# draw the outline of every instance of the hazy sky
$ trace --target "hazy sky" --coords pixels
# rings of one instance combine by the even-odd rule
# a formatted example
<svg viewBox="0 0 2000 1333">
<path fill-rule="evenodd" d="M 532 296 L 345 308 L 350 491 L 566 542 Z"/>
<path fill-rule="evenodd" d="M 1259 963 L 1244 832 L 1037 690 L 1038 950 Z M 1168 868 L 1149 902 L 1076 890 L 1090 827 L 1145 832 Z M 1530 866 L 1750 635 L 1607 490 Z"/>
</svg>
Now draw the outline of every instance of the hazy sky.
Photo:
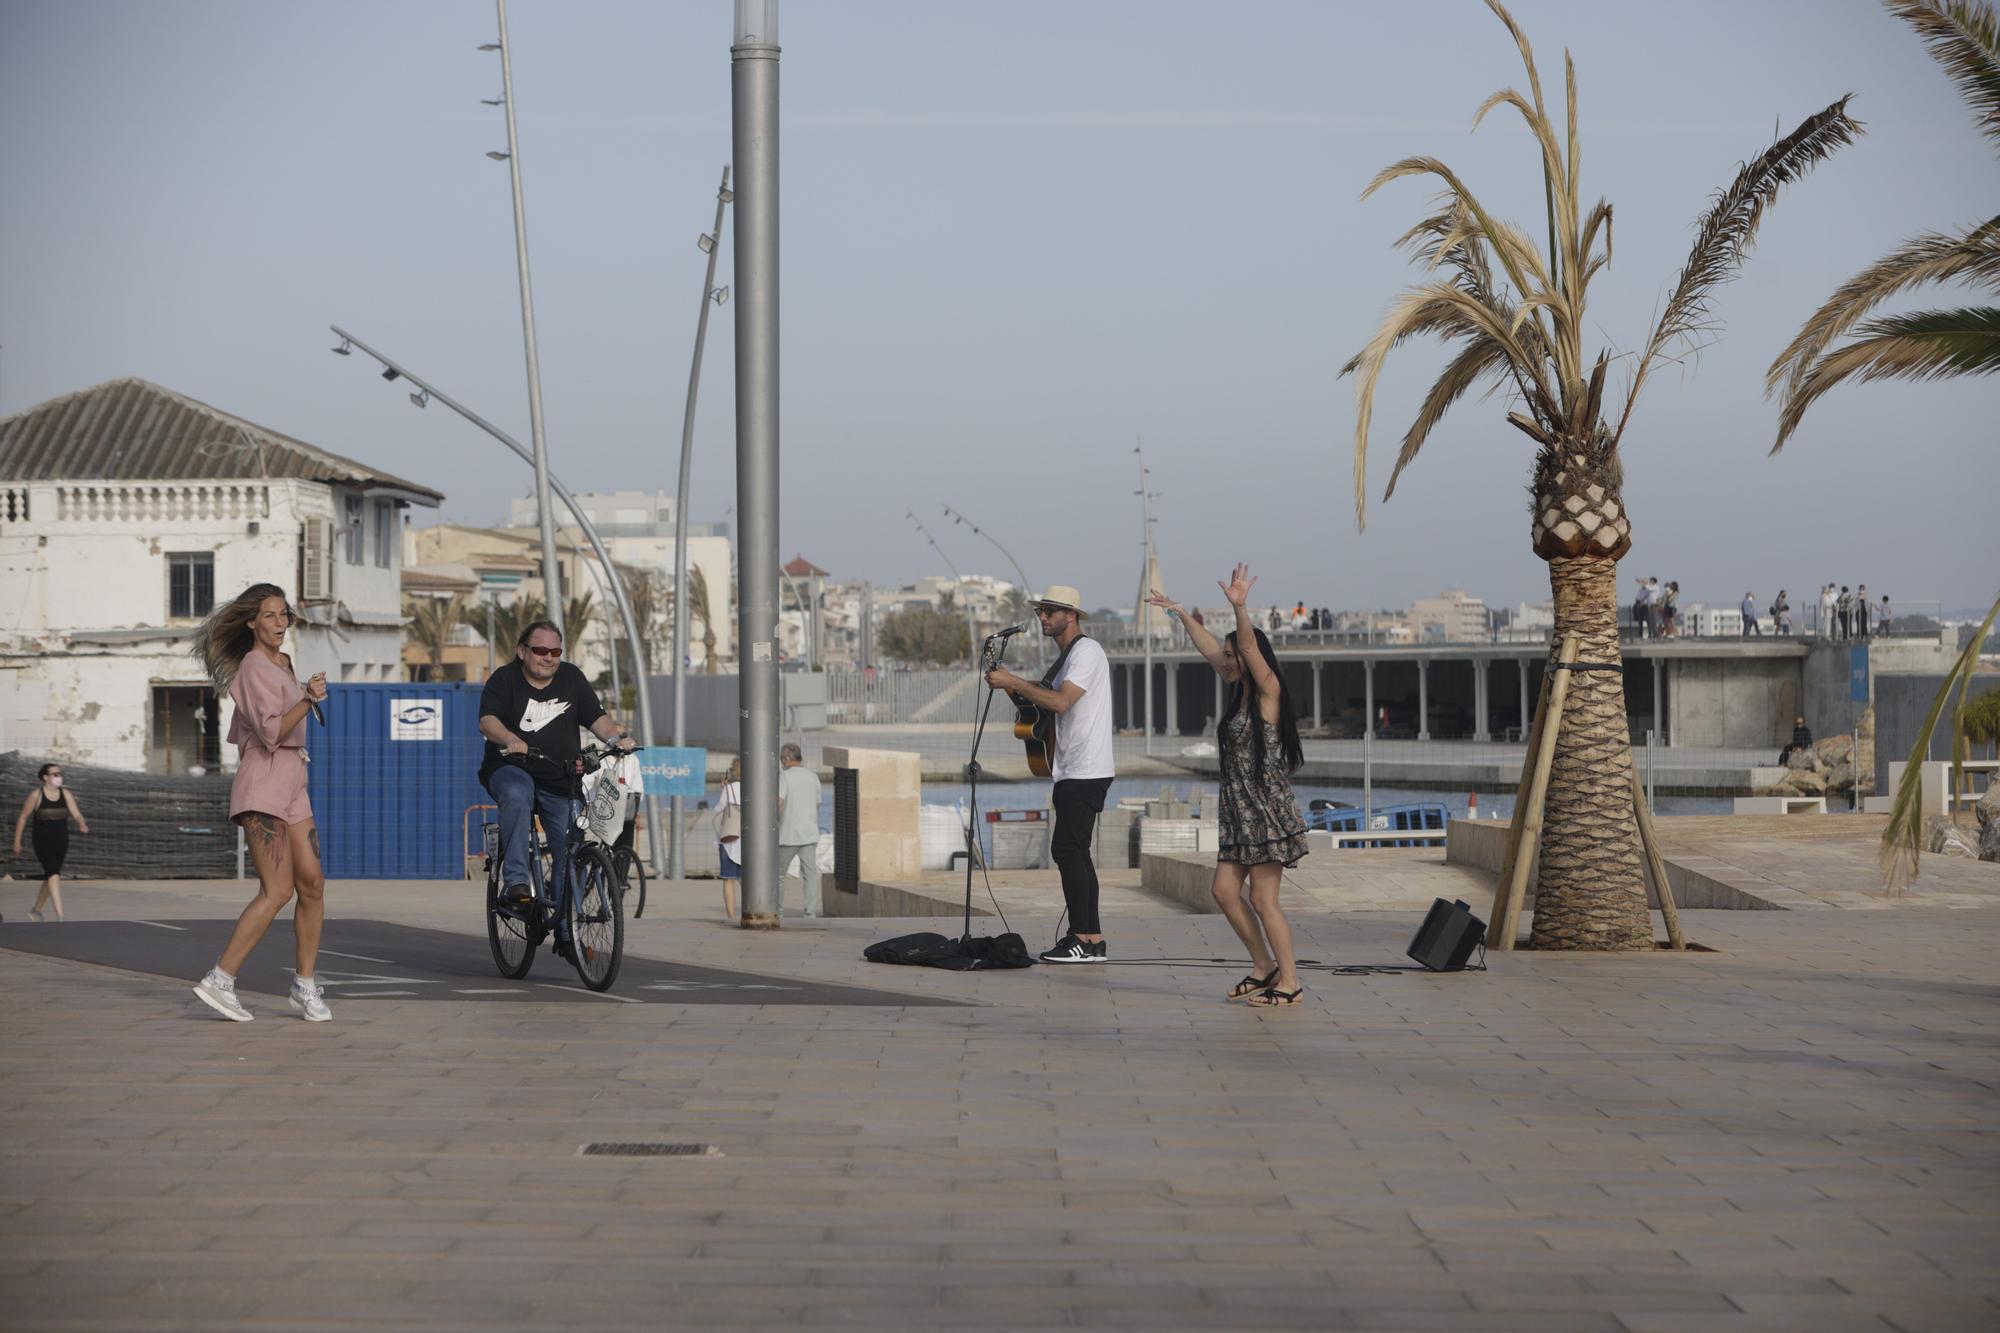
<svg viewBox="0 0 2000 1333">
<path fill-rule="evenodd" d="M 1356 534 L 1351 505 L 1352 384 L 1334 377 L 1413 274 L 1390 245 L 1429 202 L 1422 182 L 1356 198 L 1376 169 L 1414 152 L 1443 157 L 1497 210 L 1540 232 L 1541 180 L 1527 132 L 1504 112 L 1468 130 L 1485 94 L 1523 79 L 1507 34 L 1475 0 L 1383 4 L 793 0 L 783 10 L 783 559 L 801 551 L 837 576 L 896 581 L 944 570 L 903 514 L 916 508 L 962 570 L 1008 574 L 1000 555 L 941 515 L 948 502 L 999 536 L 1038 583 L 1075 582 L 1092 604 L 1131 604 L 1141 563 L 1133 438 L 1145 436 L 1168 591 L 1210 601 L 1233 559 L 1252 561 L 1270 601 L 1385 607 L 1461 585 L 1499 605 L 1548 595 L 1523 499 L 1531 451 L 1497 399 L 1461 403 L 1385 506 L 1379 488 L 1439 353 L 1413 343 L 1393 362 L 1378 403 L 1369 530 Z M 527 468 L 441 408 L 419 414 L 361 360 L 327 355 L 338 321 L 526 439 L 528 428 L 506 167 L 481 155 L 504 144 L 497 63 L 492 4 L 0 0 L 0 414 L 115 376 L 138 375 L 446 491 L 445 516 L 491 523 L 532 483 Z M 1580 69 L 1584 190 L 1616 205 L 1615 263 L 1592 288 L 1599 335 L 1625 351 L 1641 344 L 1709 194 L 1774 137 L 1850 90 L 1870 133 L 1782 198 L 1741 281 L 1719 294 L 1722 336 L 1693 369 L 1655 378 L 1626 437 L 1627 494 L 1638 543 L 1623 572 L 1680 580 L 1687 602 L 1859 581 L 1896 597 L 1985 606 L 2000 566 L 1993 465 L 2000 381 L 1837 389 L 1776 460 L 1763 369 L 1834 286 L 1907 236 L 1993 215 L 2000 164 L 1917 39 L 1877 5 L 1856 0 L 1516 4 L 1553 85 L 1567 43 Z M 706 229 L 728 143 L 730 4 L 516 1 L 509 11 L 552 466 L 573 489 L 673 488 Z M 732 305 L 710 325 L 691 515 L 718 520 L 734 501 Z"/>
</svg>

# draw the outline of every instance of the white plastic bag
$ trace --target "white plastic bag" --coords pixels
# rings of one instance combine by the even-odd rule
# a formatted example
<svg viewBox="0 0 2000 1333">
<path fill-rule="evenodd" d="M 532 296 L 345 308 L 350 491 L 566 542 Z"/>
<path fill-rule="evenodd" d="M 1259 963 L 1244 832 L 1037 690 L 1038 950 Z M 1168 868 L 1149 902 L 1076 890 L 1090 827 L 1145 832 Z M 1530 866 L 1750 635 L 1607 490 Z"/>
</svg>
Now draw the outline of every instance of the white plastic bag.
<svg viewBox="0 0 2000 1333">
<path fill-rule="evenodd" d="M 639 799 L 642 774 L 637 756 L 628 754 L 604 764 L 585 778 L 586 806 L 586 825 L 591 836 L 601 843 L 612 844 L 621 835 L 631 803 Z"/>
</svg>

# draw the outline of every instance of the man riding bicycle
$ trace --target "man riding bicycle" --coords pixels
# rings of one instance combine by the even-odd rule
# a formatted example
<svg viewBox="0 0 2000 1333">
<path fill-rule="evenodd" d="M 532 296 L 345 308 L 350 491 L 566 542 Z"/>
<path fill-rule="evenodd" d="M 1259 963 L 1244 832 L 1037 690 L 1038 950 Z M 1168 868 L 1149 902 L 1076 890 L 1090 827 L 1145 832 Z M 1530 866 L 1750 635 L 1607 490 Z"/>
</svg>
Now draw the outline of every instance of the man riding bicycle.
<svg viewBox="0 0 2000 1333">
<path fill-rule="evenodd" d="M 570 776 L 581 756 L 580 730 L 585 728 L 623 752 L 636 745 L 606 713 L 581 669 L 564 661 L 561 631 L 553 623 L 539 619 L 526 627 L 517 644 L 517 659 L 493 671 L 481 696 L 479 730 L 487 742 L 478 778 L 498 807 L 503 866 L 503 901 L 520 906 L 533 900 L 528 862 L 532 817 L 539 812 L 554 862 L 547 890 L 560 903 L 560 887 L 567 882 Z M 554 762 L 533 773 L 505 757 L 526 755 L 531 748 Z"/>
</svg>

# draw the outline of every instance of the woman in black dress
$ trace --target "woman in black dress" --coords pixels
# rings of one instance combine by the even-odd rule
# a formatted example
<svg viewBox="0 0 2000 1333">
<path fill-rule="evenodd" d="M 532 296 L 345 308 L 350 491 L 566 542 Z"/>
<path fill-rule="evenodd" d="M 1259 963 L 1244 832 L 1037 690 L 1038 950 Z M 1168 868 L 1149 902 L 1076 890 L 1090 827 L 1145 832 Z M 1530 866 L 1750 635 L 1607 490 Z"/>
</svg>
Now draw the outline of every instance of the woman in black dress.
<svg viewBox="0 0 2000 1333">
<path fill-rule="evenodd" d="M 1252 970 L 1228 994 L 1264 1007 L 1295 1005 L 1302 995 L 1289 923 L 1278 901 L 1283 873 L 1306 855 L 1305 827 L 1288 777 L 1304 759 L 1282 674 L 1267 636 L 1254 625 L 1246 603 L 1255 579 L 1240 562 L 1223 590 L 1234 611 L 1236 629 L 1221 642 L 1162 593 L 1147 599 L 1181 621 L 1198 649 L 1230 688 L 1230 701 L 1216 729 L 1220 754 L 1219 851 L 1212 891 L 1218 905 L 1251 954 Z"/>
<path fill-rule="evenodd" d="M 74 818 L 81 832 L 88 833 L 89 828 L 71 792 L 63 787 L 64 778 L 59 764 L 47 763 L 38 771 L 39 785 L 26 796 L 18 818 L 13 840 L 13 855 L 21 856 L 23 832 L 32 819 L 32 845 L 44 877 L 42 885 L 29 914 L 34 921 L 43 921 L 42 909 L 45 903 L 51 906 L 58 922 L 64 919 L 60 893 L 60 876 L 69 846 L 69 821 Z"/>
</svg>

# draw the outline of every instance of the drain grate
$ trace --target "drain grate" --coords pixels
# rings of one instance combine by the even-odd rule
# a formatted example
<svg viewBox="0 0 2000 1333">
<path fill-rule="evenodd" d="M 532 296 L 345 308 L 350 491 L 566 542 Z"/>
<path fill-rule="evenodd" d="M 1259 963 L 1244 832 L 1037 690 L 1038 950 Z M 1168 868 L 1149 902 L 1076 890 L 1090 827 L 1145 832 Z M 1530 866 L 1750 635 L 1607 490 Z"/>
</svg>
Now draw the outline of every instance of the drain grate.
<svg viewBox="0 0 2000 1333">
<path fill-rule="evenodd" d="M 577 1155 L 586 1156 L 598 1155 L 628 1157 L 692 1156 L 705 1157 L 721 1157 L 723 1153 L 713 1145 L 693 1143 L 629 1142 L 595 1142 L 581 1145 Z"/>
</svg>

